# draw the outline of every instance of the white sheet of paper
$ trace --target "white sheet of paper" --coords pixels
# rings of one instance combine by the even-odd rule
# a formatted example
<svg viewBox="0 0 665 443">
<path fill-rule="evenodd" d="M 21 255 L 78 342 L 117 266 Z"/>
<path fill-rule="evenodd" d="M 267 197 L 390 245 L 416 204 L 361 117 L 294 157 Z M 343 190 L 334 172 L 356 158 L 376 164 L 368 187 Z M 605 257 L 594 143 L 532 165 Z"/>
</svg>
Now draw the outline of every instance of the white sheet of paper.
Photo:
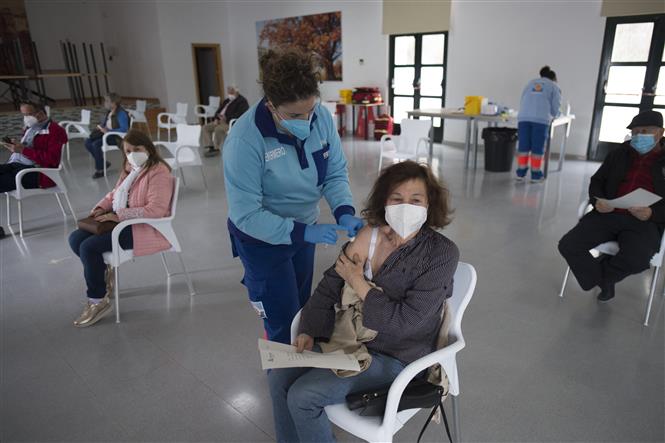
<svg viewBox="0 0 665 443">
<path fill-rule="evenodd" d="M 258 346 L 261 358 L 262 369 L 286 368 L 295 367 L 311 367 L 331 369 L 354 370 L 359 372 L 360 368 L 358 361 L 353 355 L 340 353 L 320 353 L 309 351 L 305 351 L 302 353 L 297 353 L 294 346 L 274 342 L 259 338 L 258 341 Z"/>
<path fill-rule="evenodd" d="M 632 207 L 648 207 L 662 199 L 661 197 L 642 188 L 638 188 L 630 193 L 618 198 L 609 200 L 600 198 L 597 199 L 605 202 L 614 208 L 625 209 Z"/>
</svg>

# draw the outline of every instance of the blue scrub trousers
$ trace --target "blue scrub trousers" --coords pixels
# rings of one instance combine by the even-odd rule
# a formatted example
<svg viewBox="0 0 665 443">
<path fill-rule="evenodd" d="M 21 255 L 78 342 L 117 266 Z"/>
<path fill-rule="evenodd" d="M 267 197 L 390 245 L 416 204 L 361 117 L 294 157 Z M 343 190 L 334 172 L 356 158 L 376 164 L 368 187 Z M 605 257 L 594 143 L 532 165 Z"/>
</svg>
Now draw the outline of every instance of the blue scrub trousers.
<svg viewBox="0 0 665 443">
<path fill-rule="evenodd" d="M 542 156 L 544 153 L 545 144 L 548 137 L 549 125 L 539 123 L 523 121 L 518 123 L 518 150 L 519 154 L 525 154 L 530 152 L 532 155 Z"/>
<path fill-rule="evenodd" d="M 232 234 L 231 238 L 234 254 L 240 257 L 246 272 L 242 281 L 248 290 L 250 302 L 263 321 L 267 339 L 291 345 L 290 328 L 292 320 L 310 297 L 314 265 L 315 245 L 307 242 L 294 245 L 272 245 L 264 242 L 243 240 Z"/>
</svg>

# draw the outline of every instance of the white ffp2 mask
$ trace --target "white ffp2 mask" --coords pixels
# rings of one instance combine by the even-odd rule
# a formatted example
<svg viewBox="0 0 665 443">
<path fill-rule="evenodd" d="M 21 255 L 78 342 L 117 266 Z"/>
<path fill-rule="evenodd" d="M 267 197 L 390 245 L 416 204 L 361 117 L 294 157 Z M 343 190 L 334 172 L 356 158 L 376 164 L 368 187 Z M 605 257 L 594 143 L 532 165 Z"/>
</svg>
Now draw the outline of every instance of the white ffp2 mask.
<svg viewBox="0 0 665 443">
<path fill-rule="evenodd" d="M 24 126 L 27 128 L 31 128 L 37 124 L 38 123 L 38 119 L 36 117 L 29 115 L 28 116 L 24 116 L 23 120 L 24 122 Z"/>
<path fill-rule="evenodd" d="M 427 207 L 409 204 L 400 204 L 396 205 L 390 205 L 385 207 L 385 219 L 389 226 L 402 238 L 406 238 L 417 231 L 423 226 L 427 219 Z"/>
<path fill-rule="evenodd" d="M 127 159 L 130 164 L 131 164 L 133 168 L 139 168 L 143 166 L 148 159 L 148 155 L 146 153 L 142 152 L 131 152 L 127 155 Z"/>
</svg>

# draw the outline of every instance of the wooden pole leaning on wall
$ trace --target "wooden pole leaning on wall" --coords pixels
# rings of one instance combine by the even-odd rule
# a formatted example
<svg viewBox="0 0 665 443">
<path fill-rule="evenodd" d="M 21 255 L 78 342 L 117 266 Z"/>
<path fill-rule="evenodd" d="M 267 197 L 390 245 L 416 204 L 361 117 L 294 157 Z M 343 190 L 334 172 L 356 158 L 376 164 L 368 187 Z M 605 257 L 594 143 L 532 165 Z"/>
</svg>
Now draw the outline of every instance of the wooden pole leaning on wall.
<svg viewBox="0 0 665 443">
<path fill-rule="evenodd" d="M 60 41 L 61 49 L 63 55 L 63 59 L 65 64 L 65 68 L 67 72 L 71 72 L 71 70 L 69 64 L 69 60 L 67 54 L 67 48 L 66 44 L 62 41 Z M 70 98 L 74 99 L 74 94 L 72 81 L 71 77 L 67 77 L 67 81 L 70 94 Z"/>
<path fill-rule="evenodd" d="M 74 59 L 76 72 L 80 75 L 76 78 L 77 84 L 78 82 L 80 93 L 81 91 L 80 97 L 82 105 L 87 105 L 83 80 L 78 57 L 78 51 L 76 45 L 72 44 L 72 51 Z"/>
<path fill-rule="evenodd" d="M 93 70 L 95 74 L 95 81 L 96 87 L 97 95 L 101 100 L 101 93 L 99 83 L 97 66 L 94 52 L 93 45 L 89 44 L 91 59 L 93 67 Z"/>
<path fill-rule="evenodd" d="M 100 42 L 101 52 L 103 62 L 104 70 L 104 78 L 107 95 L 110 91 L 108 77 L 109 74 L 107 65 L 106 58 L 105 50 L 103 42 Z"/>
<path fill-rule="evenodd" d="M 86 67 L 87 78 L 90 91 L 91 100 L 93 105 L 97 105 L 97 98 L 95 95 L 93 88 L 92 79 L 87 51 L 86 44 L 82 42 L 82 50 Z"/>
</svg>

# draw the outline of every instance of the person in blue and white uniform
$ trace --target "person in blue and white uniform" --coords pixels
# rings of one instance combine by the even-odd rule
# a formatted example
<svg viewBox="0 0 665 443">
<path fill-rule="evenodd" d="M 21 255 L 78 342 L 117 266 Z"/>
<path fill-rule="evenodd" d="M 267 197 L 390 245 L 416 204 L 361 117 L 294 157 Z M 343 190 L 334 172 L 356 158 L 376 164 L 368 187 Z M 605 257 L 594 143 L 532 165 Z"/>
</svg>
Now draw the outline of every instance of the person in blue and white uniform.
<svg viewBox="0 0 665 443">
<path fill-rule="evenodd" d="M 260 58 L 261 81 L 264 97 L 237 120 L 223 147 L 223 167 L 229 212 L 228 226 L 234 255 L 240 257 L 245 271 L 243 282 L 248 291 L 251 304 L 263 320 L 267 339 L 290 344 L 290 326 L 294 317 L 310 297 L 316 243 L 335 244 L 339 234 L 345 233 L 352 238 L 364 224 L 355 214 L 348 178 L 346 159 L 331 115 L 327 109 L 319 104 L 319 75 L 315 69 L 312 57 L 295 50 L 276 51 L 270 50 Z M 319 224 L 319 202 L 324 197 L 332 211 L 337 224 Z"/>
<path fill-rule="evenodd" d="M 522 92 L 518 117 L 518 146 L 516 178 L 518 182 L 524 181 L 529 167 L 531 171 L 530 181 L 535 183 L 544 181 L 543 164 L 543 158 L 551 122 L 560 114 L 561 98 L 561 91 L 557 83 L 556 73 L 547 66 L 540 69 L 540 77 L 529 82 Z"/>
</svg>

